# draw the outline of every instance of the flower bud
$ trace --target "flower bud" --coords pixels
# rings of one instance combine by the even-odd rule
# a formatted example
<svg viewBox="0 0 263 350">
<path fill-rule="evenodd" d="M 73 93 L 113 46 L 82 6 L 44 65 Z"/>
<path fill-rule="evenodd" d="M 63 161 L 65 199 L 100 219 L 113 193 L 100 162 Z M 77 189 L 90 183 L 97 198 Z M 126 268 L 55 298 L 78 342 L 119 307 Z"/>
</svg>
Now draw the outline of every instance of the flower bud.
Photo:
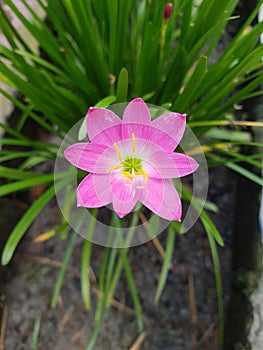
<svg viewBox="0 0 263 350">
<path fill-rule="evenodd" d="M 170 18 L 172 11 L 173 5 L 172 3 L 168 3 L 165 8 L 163 16 L 164 20 L 168 20 Z"/>
</svg>

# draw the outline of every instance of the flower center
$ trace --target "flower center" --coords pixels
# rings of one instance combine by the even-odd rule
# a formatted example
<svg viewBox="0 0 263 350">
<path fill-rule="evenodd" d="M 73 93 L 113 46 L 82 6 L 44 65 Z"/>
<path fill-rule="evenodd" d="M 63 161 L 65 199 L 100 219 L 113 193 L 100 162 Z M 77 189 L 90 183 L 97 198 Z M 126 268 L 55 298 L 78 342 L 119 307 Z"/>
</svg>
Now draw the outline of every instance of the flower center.
<svg viewBox="0 0 263 350">
<path fill-rule="evenodd" d="M 129 157 L 125 158 L 122 164 L 122 170 L 131 174 L 136 173 L 142 171 L 142 160 L 138 158 L 132 157 Z"/>
<path fill-rule="evenodd" d="M 124 159 L 123 158 L 120 150 L 116 143 L 114 143 L 114 146 L 116 150 L 120 163 L 120 164 L 108 169 L 107 173 L 117 169 L 121 169 L 120 173 L 126 177 L 132 180 L 134 176 L 139 175 L 143 175 L 146 183 L 148 182 L 148 176 L 147 172 L 143 170 L 143 164 L 142 159 L 132 156 L 134 155 L 128 156 Z M 130 153 L 134 154 L 136 150 L 136 139 L 134 133 L 132 133 L 132 152 Z"/>
</svg>

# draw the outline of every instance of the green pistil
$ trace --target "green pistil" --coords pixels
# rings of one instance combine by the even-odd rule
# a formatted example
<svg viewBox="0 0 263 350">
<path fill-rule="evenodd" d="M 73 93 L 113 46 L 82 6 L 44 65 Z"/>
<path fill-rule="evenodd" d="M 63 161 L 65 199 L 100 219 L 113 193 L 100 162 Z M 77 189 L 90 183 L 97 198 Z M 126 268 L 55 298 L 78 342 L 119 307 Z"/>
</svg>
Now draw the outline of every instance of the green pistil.
<svg viewBox="0 0 263 350">
<path fill-rule="evenodd" d="M 138 158 L 128 157 L 126 158 L 125 158 L 122 164 L 122 170 L 130 174 L 136 173 L 142 171 L 142 160 Z"/>
</svg>

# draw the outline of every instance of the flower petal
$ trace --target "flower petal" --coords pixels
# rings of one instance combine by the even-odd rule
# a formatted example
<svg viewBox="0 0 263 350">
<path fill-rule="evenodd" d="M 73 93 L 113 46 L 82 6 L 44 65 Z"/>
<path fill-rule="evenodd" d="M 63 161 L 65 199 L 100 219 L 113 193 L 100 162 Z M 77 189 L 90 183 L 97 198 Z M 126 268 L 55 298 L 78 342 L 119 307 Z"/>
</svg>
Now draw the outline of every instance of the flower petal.
<svg viewBox="0 0 263 350">
<path fill-rule="evenodd" d="M 99 144 L 108 145 L 106 146 L 111 146 L 116 142 L 122 140 L 122 124 L 118 124 L 104 129 L 104 130 L 95 136 L 94 137 L 92 140 L 92 142 Z"/>
<path fill-rule="evenodd" d="M 176 148 L 177 144 L 171 136 L 165 132 L 164 132 L 158 128 L 154 127 L 151 125 L 142 124 L 128 123 L 123 123 L 122 128 L 122 138 L 125 139 L 129 139 L 133 136 L 132 135 L 133 132 L 137 140 L 139 139 L 143 140 L 148 141 L 148 140 L 156 144 L 168 152 L 172 152 Z M 143 147 L 143 144 L 141 144 L 141 147 Z"/>
<path fill-rule="evenodd" d="M 65 157 L 70 163 L 78 168 L 79 168 L 86 171 L 93 171 L 98 161 L 103 153 L 107 148 L 107 147 L 101 144 L 96 144 L 84 142 L 82 143 L 76 143 L 68 147 L 64 152 Z"/>
<path fill-rule="evenodd" d="M 151 117 L 150 112 L 147 106 L 144 101 L 140 98 L 136 98 L 129 103 L 124 112 L 123 118 L 123 122 L 126 123 L 133 123 L 150 125 L 151 121 Z"/>
<path fill-rule="evenodd" d="M 149 138 L 151 141 L 157 144 L 162 147 L 165 151 L 169 152 L 173 152 L 175 148 L 176 148 L 178 144 L 173 137 L 172 137 L 167 133 L 158 128 L 152 126 L 151 128 L 151 132 Z"/>
<path fill-rule="evenodd" d="M 194 172 L 199 166 L 199 165 L 192 157 L 179 153 L 173 153 L 172 152 L 171 157 L 173 160 L 178 173 L 178 176 L 176 177 L 182 177 L 190 174 Z"/>
<path fill-rule="evenodd" d="M 114 197 L 119 201 L 124 202 L 128 202 L 134 197 L 132 184 L 132 180 L 119 173 L 112 173 L 110 178 L 111 178 L 110 182 L 111 190 L 112 192 Z"/>
<path fill-rule="evenodd" d="M 149 178 L 148 183 L 147 182 L 148 188 L 147 195 L 141 198 L 140 197 L 140 201 L 148 208 L 156 214 L 161 217 L 168 220 L 174 220 L 181 221 L 182 209 L 181 201 L 179 196 L 171 180 L 165 179 L 164 180 L 158 179 Z"/>
<path fill-rule="evenodd" d="M 111 177 L 111 188 L 113 195 L 113 206 L 115 211 L 119 217 L 123 217 L 132 211 L 138 200 L 138 192 L 133 186 L 132 180 L 120 174 L 113 174 Z"/>
<path fill-rule="evenodd" d="M 112 193 L 110 189 L 110 175 L 104 175 L 90 174 L 84 178 L 79 185 L 77 189 L 77 205 L 83 207 L 93 208 L 100 207 L 107 205 L 112 202 Z"/>
<path fill-rule="evenodd" d="M 138 98 L 131 101 L 126 108 L 124 112 L 123 118 L 122 133 L 122 138 L 127 139 L 132 137 L 132 133 L 134 133 L 135 137 L 141 139 L 148 140 L 151 132 L 150 123 L 151 125 L 151 117 L 150 112 L 147 106 L 143 100 Z"/>
<path fill-rule="evenodd" d="M 137 198 L 133 197 L 130 201 L 124 202 L 120 201 L 115 197 L 113 197 L 113 206 L 114 210 L 120 218 L 122 218 L 126 215 L 130 213 L 134 208 L 137 202 Z"/>
<path fill-rule="evenodd" d="M 198 163 L 192 158 L 183 154 L 171 152 L 167 152 L 158 145 L 152 142 L 148 141 L 142 152 L 143 164 L 143 169 L 147 172 L 148 176 L 153 178 L 160 179 L 168 179 L 181 177 L 189 174 L 195 171 L 198 167 Z"/>
<path fill-rule="evenodd" d="M 169 179 L 179 177 L 179 174 L 175 164 L 172 157 L 171 158 L 172 153 L 165 152 L 162 148 L 157 145 L 153 143 L 148 142 L 143 152 L 143 160 L 144 158 L 143 166 L 143 170 L 145 170 L 149 177 L 160 179 Z"/>
<path fill-rule="evenodd" d="M 118 126 L 119 124 L 119 132 L 120 130 L 121 120 L 116 114 L 109 110 L 104 108 L 95 108 L 91 107 L 88 111 L 86 118 L 86 122 L 88 137 L 89 135 L 90 140 L 92 140 L 99 134 L 105 130 L 114 126 Z M 118 128 L 117 127 L 114 131 L 118 130 Z"/>
<path fill-rule="evenodd" d="M 132 134 L 134 134 L 136 139 L 139 139 L 147 141 L 150 137 L 152 130 L 151 126 L 145 124 L 129 123 L 123 123 L 122 128 L 122 138 L 123 140 L 132 138 Z"/>
<path fill-rule="evenodd" d="M 155 128 L 159 129 L 164 132 L 171 137 L 174 141 L 174 146 L 173 150 L 175 149 L 181 140 L 185 130 L 186 122 L 186 115 L 184 114 L 180 114 L 171 112 L 166 114 L 162 115 L 154 120 L 153 120 L 152 124 Z"/>
<path fill-rule="evenodd" d="M 173 178 L 178 177 L 178 172 L 171 158 L 164 152 L 160 151 L 155 151 L 157 152 L 152 153 L 144 163 L 143 165 L 143 169 L 145 170 L 148 175 L 148 177 L 159 179 L 169 179 Z"/>
</svg>

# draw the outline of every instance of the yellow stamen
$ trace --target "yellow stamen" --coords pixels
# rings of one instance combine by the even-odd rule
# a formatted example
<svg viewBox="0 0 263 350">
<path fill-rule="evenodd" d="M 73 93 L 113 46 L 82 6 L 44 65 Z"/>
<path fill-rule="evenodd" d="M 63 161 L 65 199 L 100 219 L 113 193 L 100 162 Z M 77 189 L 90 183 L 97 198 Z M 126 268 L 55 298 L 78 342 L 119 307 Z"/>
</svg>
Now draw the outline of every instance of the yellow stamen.
<svg viewBox="0 0 263 350">
<path fill-rule="evenodd" d="M 120 150 L 116 143 L 114 143 L 114 146 L 118 155 L 118 157 L 121 163 L 123 162 L 123 161 Z"/>
<path fill-rule="evenodd" d="M 145 179 L 145 183 L 149 182 L 148 181 L 148 175 L 146 171 L 142 170 L 140 171 L 135 173 L 135 175 L 144 175 Z"/>
<path fill-rule="evenodd" d="M 115 166 L 114 166 L 110 168 L 105 172 L 108 173 L 116 169 L 120 169 L 122 167 L 119 165 Z"/>
<path fill-rule="evenodd" d="M 136 149 L 136 140 L 135 135 L 136 134 L 132 133 L 132 153 L 134 153 Z"/>
<path fill-rule="evenodd" d="M 130 173 L 126 171 L 122 171 L 121 174 L 122 174 L 126 177 L 130 179 L 134 178 L 133 177 L 131 173 L 130 175 Z"/>
</svg>

